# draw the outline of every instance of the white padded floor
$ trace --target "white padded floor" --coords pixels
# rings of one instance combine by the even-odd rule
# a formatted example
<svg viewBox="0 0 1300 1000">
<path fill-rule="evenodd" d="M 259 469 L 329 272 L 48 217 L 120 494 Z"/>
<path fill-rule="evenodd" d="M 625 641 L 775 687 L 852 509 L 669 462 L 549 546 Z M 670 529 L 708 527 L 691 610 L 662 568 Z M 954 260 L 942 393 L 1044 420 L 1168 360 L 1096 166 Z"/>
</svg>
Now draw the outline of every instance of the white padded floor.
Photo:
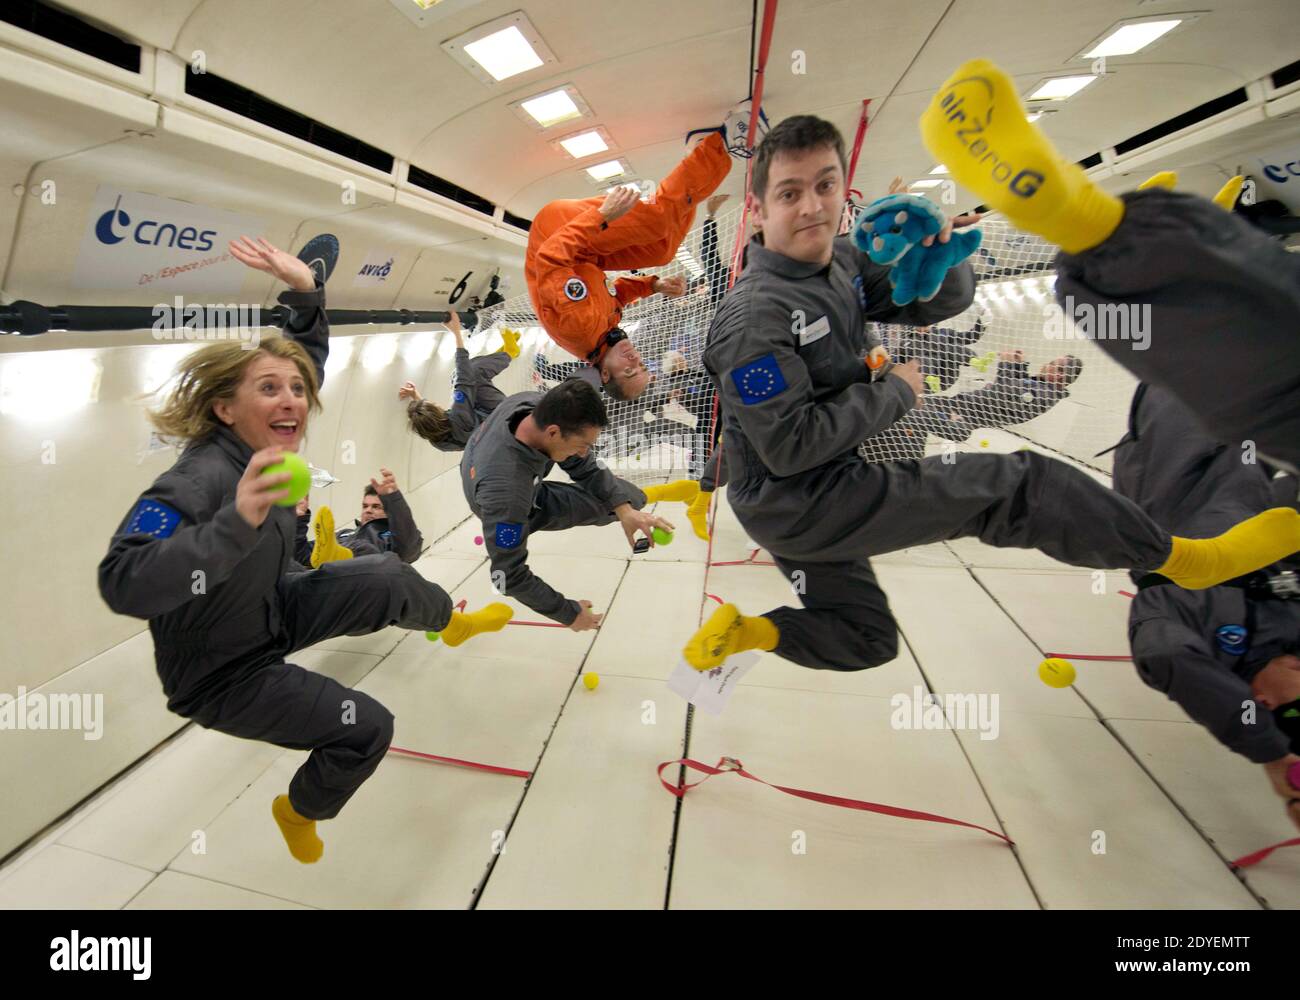
<svg viewBox="0 0 1300 1000">
<path fill-rule="evenodd" d="M 691 536 L 680 504 L 659 511 L 679 525 L 675 543 L 633 560 L 616 526 L 539 537 L 531 546 L 533 570 L 569 596 L 589 599 L 608 616 L 599 634 L 514 625 L 454 650 L 398 630 L 326 642 L 295 659 L 381 699 L 397 716 L 395 746 L 533 771 L 532 781 L 391 756 L 335 821 L 320 825 L 327 853 L 315 867 L 291 861 L 268 812 L 304 755 L 189 727 L 0 869 L 0 907 L 265 908 L 332 907 L 642 908 L 759 907 L 1217 908 L 1300 907 L 1300 850 L 1285 850 L 1239 877 L 1225 860 L 1294 835 L 1258 769 L 1225 750 L 1137 679 L 1129 663 L 1079 662 L 1074 689 L 1049 690 L 1035 676 L 1043 653 L 1125 655 L 1126 579 L 1065 567 L 1034 552 L 989 549 L 971 540 L 891 554 L 876 563 L 904 638 L 897 661 L 863 673 L 813 672 L 764 654 L 720 718 L 695 713 L 687 741 L 687 706 L 664 684 L 712 592 L 751 613 L 794 602 L 784 578 L 767 566 L 705 566 L 707 547 Z M 656 766 L 684 752 L 711 765 L 726 754 L 766 781 L 949 816 L 1007 833 L 1016 849 L 979 831 L 830 807 L 723 773 L 678 801 L 656 779 Z M 890 697 L 927 687 L 939 693 L 999 696 L 997 738 L 970 731 L 894 729 Z M 416 568 L 474 607 L 494 598 L 473 519 L 430 547 Z M 716 526 L 714 562 L 763 561 L 723 503 Z M 577 682 L 583 670 L 602 676 L 594 693 Z"/>
</svg>

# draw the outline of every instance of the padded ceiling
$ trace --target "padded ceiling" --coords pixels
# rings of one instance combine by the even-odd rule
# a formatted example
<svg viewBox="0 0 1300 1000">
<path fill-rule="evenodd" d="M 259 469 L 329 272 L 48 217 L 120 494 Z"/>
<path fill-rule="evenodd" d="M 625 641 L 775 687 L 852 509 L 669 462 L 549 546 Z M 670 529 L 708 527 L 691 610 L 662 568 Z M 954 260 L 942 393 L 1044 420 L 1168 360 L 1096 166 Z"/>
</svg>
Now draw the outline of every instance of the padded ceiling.
<svg viewBox="0 0 1300 1000">
<path fill-rule="evenodd" d="M 747 93 L 752 9 L 751 0 L 658 0 L 653 4 L 602 1 L 446 0 L 446 13 L 424 29 L 416 26 L 385 0 L 64 0 L 65 5 L 118 32 L 188 59 L 202 49 L 209 70 L 392 153 L 528 218 L 552 198 L 593 195 L 581 165 L 617 155 L 627 158 L 639 177 L 658 180 L 679 157 L 687 130 L 716 123 L 728 106 Z M 1111 58 L 1107 75 L 1044 120 L 1046 129 L 1072 158 L 1087 156 L 1296 60 L 1300 46 L 1295 0 L 1213 0 L 1189 5 L 1175 0 L 1046 0 L 1029 6 L 1018 0 L 780 0 L 768 71 L 765 106 L 771 120 L 806 111 L 832 119 L 852 140 L 862 98 L 872 98 L 873 119 L 854 186 L 867 193 L 883 190 L 892 176 L 923 177 L 932 165 L 917 136 L 916 118 L 937 85 L 964 59 L 979 55 L 1001 63 L 1026 90 L 1043 77 L 1088 68 L 1073 55 L 1120 19 L 1184 10 L 1201 11 L 1201 18 L 1135 56 Z M 559 61 L 493 86 L 479 81 L 443 52 L 441 43 L 479 24 L 522 8 Z M 614 151 L 574 164 L 549 141 L 575 130 L 573 122 L 540 134 L 509 111 L 509 103 L 569 82 L 577 86 L 614 142 Z M 739 193 L 744 175 L 737 169 L 724 189 Z M 794 52 L 802 52 L 807 72 L 795 74 Z"/>
</svg>

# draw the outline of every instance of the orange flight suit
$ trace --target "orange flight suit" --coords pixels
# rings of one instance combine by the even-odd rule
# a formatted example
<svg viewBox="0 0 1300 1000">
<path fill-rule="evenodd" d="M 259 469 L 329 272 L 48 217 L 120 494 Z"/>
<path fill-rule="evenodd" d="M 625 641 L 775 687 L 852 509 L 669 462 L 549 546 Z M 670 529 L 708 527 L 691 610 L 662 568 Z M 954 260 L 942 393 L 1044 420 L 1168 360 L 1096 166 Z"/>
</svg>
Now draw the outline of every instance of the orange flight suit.
<svg viewBox="0 0 1300 1000">
<path fill-rule="evenodd" d="M 604 353 L 601 336 L 619 324 L 623 307 L 653 293 L 654 276 L 618 278 L 612 293 L 606 285 L 605 271 L 661 266 L 671 262 L 693 223 L 696 205 L 712 194 L 728 173 L 732 162 L 720 133 L 707 136 L 660 182 L 653 203 L 638 202 L 628 213 L 608 224 L 599 211 L 604 195 L 581 200 L 558 200 L 548 203 L 533 219 L 526 253 L 525 277 L 535 312 L 552 340 L 575 356 L 596 363 Z"/>
</svg>

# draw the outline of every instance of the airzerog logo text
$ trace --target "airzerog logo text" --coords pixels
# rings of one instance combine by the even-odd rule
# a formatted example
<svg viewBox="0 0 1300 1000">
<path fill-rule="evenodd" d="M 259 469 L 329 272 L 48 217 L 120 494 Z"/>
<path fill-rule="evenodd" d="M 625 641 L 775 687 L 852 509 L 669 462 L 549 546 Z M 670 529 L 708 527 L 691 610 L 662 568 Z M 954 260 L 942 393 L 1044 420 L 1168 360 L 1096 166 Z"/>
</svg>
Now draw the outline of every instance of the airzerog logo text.
<svg viewBox="0 0 1300 1000">
<path fill-rule="evenodd" d="M 103 937 L 81 937 L 79 931 L 73 930 L 68 938 L 58 937 L 51 941 L 50 968 L 54 971 L 84 972 L 89 971 L 130 971 L 134 980 L 148 980 L 151 974 L 151 938 Z"/>
<path fill-rule="evenodd" d="M 957 126 L 955 134 L 980 165 L 989 165 L 989 172 L 994 180 L 1007 187 L 1010 192 L 1022 198 L 1029 198 L 1038 191 L 1045 179 L 1043 173 L 1025 168 L 1017 170 L 1005 157 L 991 147 L 984 130 L 995 109 L 990 105 L 986 119 L 966 108 L 966 98 L 958 93 L 960 87 L 980 88 L 992 94 L 993 89 L 987 80 L 979 77 L 971 77 L 956 82 L 939 100 L 940 108 L 948 122 Z"/>
</svg>

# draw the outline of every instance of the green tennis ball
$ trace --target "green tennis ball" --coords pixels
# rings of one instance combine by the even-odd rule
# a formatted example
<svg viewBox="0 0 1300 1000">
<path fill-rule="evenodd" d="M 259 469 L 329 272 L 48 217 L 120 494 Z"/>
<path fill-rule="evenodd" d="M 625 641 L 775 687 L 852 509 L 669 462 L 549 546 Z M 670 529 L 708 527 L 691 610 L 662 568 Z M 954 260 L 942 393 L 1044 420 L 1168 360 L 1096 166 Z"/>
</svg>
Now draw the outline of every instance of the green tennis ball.
<svg viewBox="0 0 1300 1000">
<path fill-rule="evenodd" d="M 654 542 L 658 545 L 667 545 L 671 543 L 673 539 L 673 534 L 656 526 L 652 530 L 652 535 Z"/>
<path fill-rule="evenodd" d="M 284 507 L 293 507 L 308 494 L 311 484 L 310 470 L 305 460 L 294 452 L 285 452 L 282 461 L 263 468 L 263 475 L 275 476 L 287 473 L 293 478 L 284 486 L 289 490 L 289 495 L 282 499 L 275 501 L 276 505 Z"/>
</svg>

